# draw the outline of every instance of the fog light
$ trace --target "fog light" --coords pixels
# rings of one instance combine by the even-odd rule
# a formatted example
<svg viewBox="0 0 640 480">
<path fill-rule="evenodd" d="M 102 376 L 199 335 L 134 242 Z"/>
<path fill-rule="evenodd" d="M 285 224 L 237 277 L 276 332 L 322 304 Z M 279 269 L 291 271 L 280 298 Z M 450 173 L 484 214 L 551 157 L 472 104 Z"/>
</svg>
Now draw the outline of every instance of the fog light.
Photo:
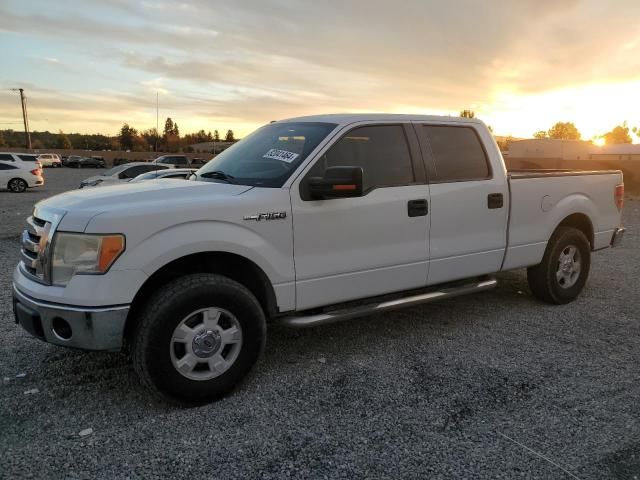
<svg viewBox="0 0 640 480">
<path fill-rule="evenodd" d="M 69 340 L 72 336 L 72 329 L 68 322 L 60 317 L 55 317 L 52 322 L 52 330 L 55 335 L 60 339 L 65 340 Z"/>
</svg>

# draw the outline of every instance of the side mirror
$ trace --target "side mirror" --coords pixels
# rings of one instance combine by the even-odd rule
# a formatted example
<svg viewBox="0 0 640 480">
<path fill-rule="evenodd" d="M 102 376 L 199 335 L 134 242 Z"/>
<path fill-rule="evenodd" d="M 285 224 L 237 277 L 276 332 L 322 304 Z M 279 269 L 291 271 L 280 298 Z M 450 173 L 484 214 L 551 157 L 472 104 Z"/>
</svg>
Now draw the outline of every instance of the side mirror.
<svg viewBox="0 0 640 480">
<path fill-rule="evenodd" d="M 363 169 L 360 167 L 348 166 L 328 167 L 323 177 L 312 177 L 307 180 L 308 188 L 312 199 L 342 198 L 357 197 L 361 196 L 363 192 Z"/>
</svg>

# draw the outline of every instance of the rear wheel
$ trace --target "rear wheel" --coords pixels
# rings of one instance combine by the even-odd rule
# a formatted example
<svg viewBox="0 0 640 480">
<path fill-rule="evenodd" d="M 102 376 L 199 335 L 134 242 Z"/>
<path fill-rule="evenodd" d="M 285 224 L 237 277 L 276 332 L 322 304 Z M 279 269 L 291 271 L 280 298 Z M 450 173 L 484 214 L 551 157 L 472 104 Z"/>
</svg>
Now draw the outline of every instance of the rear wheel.
<svg viewBox="0 0 640 480">
<path fill-rule="evenodd" d="M 266 321 L 261 306 L 253 295 L 244 286 L 223 276 L 212 274 L 195 274 L 182 277 L 164 286 L 149 299 L 131 339 L 133 365 L 143 384 L 163 397 L 185 404 L 199 404 L 218 399 L 232 391 L 251 370 L 263 350 L 266 338 Z"/>
<path fill-rule="evenodd" d="M 590 243 L 582 231 L 569 227 L 559 227 L 552 236 L 548 244 L 541 264 L 529 268 L 527 272 L 528 282 L 532 292 L 539 299 L 549 303 L 562 304 L 573 301 L 581 292 L 589 275 L 590 265 Z"/>
<path fill-rule="evenodd" d="M 27 189 L 28 185 L 26 181 L 20 178 L 14 178 L 9 181 L 7 187 L 11 192 L 18 193 L 24 192 Z"/>
</svg>

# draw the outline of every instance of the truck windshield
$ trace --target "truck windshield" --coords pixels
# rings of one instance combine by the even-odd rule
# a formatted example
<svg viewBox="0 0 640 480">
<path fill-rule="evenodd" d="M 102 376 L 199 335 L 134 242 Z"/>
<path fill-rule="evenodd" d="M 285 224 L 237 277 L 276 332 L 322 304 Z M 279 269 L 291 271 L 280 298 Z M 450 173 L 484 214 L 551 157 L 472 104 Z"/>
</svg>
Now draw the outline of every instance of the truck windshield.
<svg viewBox="0 0 640 480">
<path fill-rule="evenodd" d="M 196 172 L 197 180 L 232 183 L 265 187 L 281 187 L 297 167 L 337 125 L 329 123 L 293 122 L 289 123 L 273 123 L 262 127 L 214 158 Z"/>
</svg>

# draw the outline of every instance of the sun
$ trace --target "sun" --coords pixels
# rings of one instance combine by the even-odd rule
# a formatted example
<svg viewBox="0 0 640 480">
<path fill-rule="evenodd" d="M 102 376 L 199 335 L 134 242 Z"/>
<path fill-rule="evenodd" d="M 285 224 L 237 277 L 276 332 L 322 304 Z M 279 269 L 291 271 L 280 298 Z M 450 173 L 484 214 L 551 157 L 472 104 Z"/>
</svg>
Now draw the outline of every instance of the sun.
<svg viewBox="0 0 640 480">
<path fill-rule="evenodd" d="M 604 146 L 605 144 L 605 139 L 601 137 L 597 137 L 599 138 L 594 138 L 592 141 L 593 144 L 597 146 Z"/>
</svg>

